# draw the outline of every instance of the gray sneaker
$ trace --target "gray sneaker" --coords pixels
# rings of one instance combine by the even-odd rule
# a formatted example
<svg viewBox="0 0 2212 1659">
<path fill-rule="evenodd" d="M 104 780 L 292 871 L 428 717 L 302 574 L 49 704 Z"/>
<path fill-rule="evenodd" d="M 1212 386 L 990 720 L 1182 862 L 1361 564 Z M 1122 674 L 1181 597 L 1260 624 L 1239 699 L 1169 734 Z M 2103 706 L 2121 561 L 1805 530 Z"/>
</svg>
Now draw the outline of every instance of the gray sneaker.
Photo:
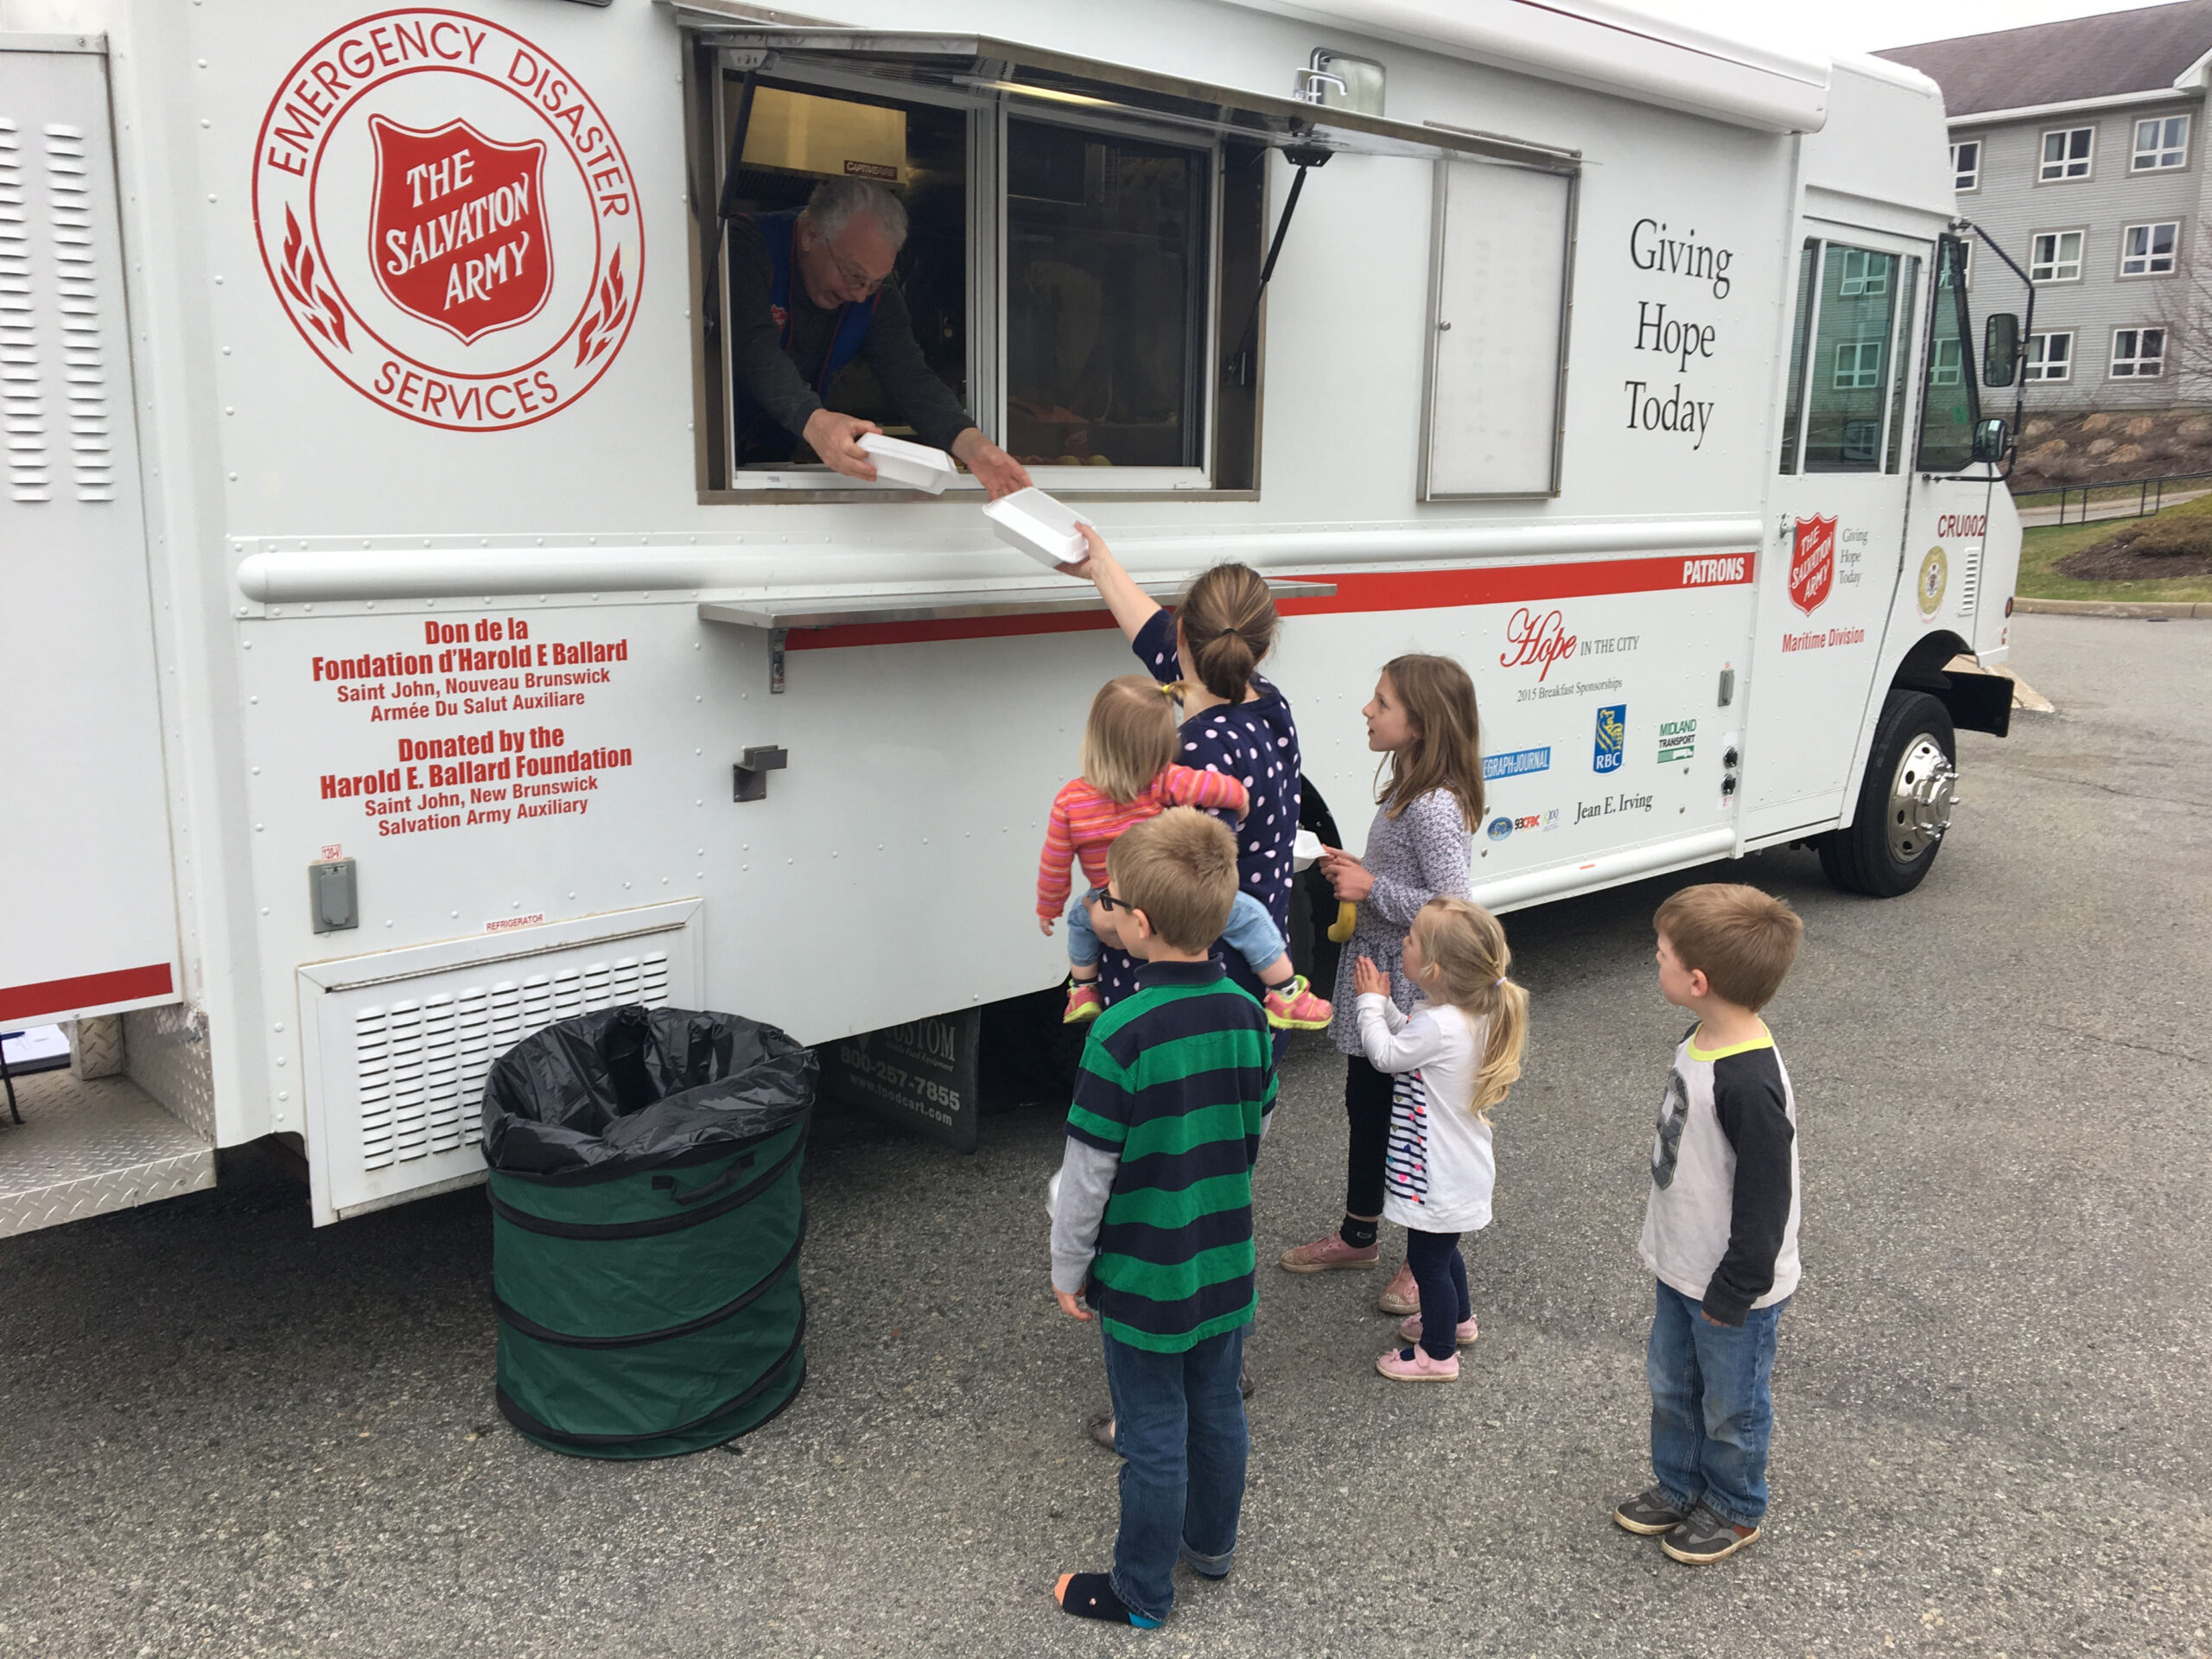
<svg viewBox="0 0 2212 1659">
<path fill-rule="evenodd" d="M 1740 1528 L 1729 1523 L 1700 1503 L 1681 1523 L 1661 1540 L 1661 1548 L 1669 1557 L 1687 1564 L 1700 1565 L 1722 1560 L 1757 1540 L 1761 1534 L 1758 1527 Z"/>
<path fill-rule="evenodd" d="M 1687 1516 L 1673 1505 L 1662 1486 L 1656 1484 L 1642 1492 L 1620 1503 L 1613 1512 L 1612 1518 L 1623 1529 L 1639 1536 L 1668 1534 L 1685 1521 Z"/>
</svg>

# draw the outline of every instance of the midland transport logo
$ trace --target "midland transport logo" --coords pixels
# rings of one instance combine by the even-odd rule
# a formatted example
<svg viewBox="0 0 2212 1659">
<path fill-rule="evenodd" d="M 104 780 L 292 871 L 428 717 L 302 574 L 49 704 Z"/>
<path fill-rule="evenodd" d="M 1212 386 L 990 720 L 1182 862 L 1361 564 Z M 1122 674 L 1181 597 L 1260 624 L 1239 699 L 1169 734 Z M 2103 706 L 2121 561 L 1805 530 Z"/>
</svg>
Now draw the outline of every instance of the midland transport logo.
<svg viewBox="0 0 2212 1659">
<path fill-rule="evenodd" d="M 265 266 L 278 300 L 310 349 L 359 391 L 399 416 L 450 430 L 486 430 L 527 425 L 555 413 L 588 390 L 616 358 L 635 317 L 643 263 L 642 218 L 633 175 L 607 118 L 569 73 L 529 40 L 478 17 L 442 10 L 409 9 L 368 16 L 327 36 L 293 65 L 272 99 L 255 144 L 254 216 Z"/>
<path fill-rule="evenodd" d="M 1829 595 L 1834 587 L 1837 520 L 1835 517 L 1796 518 L 1788 589 L 1790 602 L 1808 617 Z"/>
</svg>

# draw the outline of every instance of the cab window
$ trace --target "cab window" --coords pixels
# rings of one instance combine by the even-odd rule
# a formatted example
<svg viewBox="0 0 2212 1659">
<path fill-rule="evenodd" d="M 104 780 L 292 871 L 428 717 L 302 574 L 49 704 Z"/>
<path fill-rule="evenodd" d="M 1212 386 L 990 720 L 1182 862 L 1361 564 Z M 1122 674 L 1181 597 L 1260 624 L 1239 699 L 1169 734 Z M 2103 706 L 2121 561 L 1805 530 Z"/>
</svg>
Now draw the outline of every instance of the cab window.
<svg viewBox="0 0 2212 1659">
<path fill-rule="evenodd" d="M 1938 241 L 1932 299 L 1928 361 L 1916 466 L 1924 472 L 1955 473 L 1971 463 L 1973 431 L 1980 416 L 1966 283 L 1965 244 L 1946 235 Z"/>
</svg>

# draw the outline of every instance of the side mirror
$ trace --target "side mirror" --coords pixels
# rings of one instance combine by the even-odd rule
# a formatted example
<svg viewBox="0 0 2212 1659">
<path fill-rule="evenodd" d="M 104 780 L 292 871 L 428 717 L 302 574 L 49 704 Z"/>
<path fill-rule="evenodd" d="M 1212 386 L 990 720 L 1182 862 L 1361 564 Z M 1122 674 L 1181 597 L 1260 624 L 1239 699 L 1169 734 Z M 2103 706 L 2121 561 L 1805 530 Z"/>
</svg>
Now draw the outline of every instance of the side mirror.
<svg viewBox="0 0 2212 1659">
<path fill-rule="evenodd" d="M 1979 422 L 1974 429 L 1971 453 L 1971 461 L 1995 465 L 2003 461 L 2009 445 L 2009 434 L 2006 423 L 2002 418 L 1990 417 Z"/>
<path fill-rule="evenodd" d="M 1992 388 L 2008 387 L 2013 383 L 2018 366 L 2020 347 L 2018 317 L 2012 314 L 1992 314 L 1986 321 L 1983 385 Z"/>
</svg>

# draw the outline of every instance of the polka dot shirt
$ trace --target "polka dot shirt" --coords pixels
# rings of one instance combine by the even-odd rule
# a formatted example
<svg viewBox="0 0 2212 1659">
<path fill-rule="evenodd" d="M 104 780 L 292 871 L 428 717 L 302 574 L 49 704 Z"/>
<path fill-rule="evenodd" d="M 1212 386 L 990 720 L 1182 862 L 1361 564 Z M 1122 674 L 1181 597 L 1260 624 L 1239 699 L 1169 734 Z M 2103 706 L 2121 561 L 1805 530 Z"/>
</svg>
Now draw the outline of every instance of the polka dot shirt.
<svg viewBox="0 0 2212 1659">
<path fill-rule="evenodd" d="M 1242 826 L 1227 812 L 1216 813 L 1238 834 L 1238 868 L 1243 888 L 1262 900 L 1287 939 L 1294 871 L 1293 849 L 1300 810 L 1302 760 L 1291 709 L 1280 690 L 1255 676 L 1251 699 L 1241 704 L 1216 706 L 1189 717 L 1181 727 L 1177 762 L 1196 769 L 1229 773 L 1244 784 L 1251 800 Z M 1133 646 L 1145 670 L 1164 684 L 1180 679 L 1173 613 L 1162 609 L 1142 627 Z M 1102 992 L 1109 1004 L 1134 988 L 1131 957 L 1108 948 L 1101 965 Z M 1261 984 L 1243 959 L 1217 942 L 1213 953 L 1237 982 L 1257 997 Z"/>
</svg>

